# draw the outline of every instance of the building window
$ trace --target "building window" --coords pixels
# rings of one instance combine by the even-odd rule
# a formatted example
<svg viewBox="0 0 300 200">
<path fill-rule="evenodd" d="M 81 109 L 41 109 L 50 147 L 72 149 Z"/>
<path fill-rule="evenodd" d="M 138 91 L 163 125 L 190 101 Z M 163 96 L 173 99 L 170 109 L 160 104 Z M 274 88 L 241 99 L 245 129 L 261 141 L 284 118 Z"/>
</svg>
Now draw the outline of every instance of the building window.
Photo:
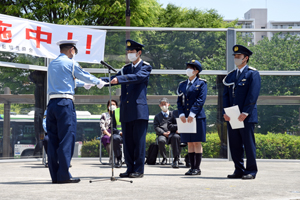
<svg viewBox="0 0 300 200">
<path fill-rule="evenodd" d="M 265 27 L 261 27 L 261 29 L 265 29 Z"/>
</svg>

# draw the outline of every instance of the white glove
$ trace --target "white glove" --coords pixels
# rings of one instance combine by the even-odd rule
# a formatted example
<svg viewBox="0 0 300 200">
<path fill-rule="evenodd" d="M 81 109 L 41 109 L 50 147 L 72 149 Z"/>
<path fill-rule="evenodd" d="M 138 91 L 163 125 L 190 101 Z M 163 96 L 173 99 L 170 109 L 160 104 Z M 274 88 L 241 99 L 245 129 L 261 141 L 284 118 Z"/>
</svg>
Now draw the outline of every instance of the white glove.
<svg viewBox="0 0 300 200">
<path fill-rule="evenodd" d="M 87 84 L 85 83 L 83 87 L 87 90 L 88 90 L 92 87 L 96 85 L 92 84 Z"/>
<path fill-rule="evenodd" d="M 107 83 L 103 81 L 100 79 L 99 78 L 100 82 L 97 86 L 100 90 L 101 89 L 105 86 L 104 85 L 108 84 Z"/>
</svg>

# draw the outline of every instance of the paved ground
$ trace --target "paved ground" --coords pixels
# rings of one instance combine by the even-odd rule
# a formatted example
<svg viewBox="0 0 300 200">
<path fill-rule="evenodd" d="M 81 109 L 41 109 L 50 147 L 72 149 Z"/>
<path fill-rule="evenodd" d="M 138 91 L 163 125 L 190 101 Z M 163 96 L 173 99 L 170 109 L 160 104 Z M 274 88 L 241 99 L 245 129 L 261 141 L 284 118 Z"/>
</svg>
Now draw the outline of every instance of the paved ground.
<svg viewBox="0 0 300 200">
<path fill-rule="evenodd" d="M 71 162 L 73 166 L 70 170 L 73 176 L 81 178 L 81 182 L 77 184 L 51 184 L 49 173 L 48 169 L 44 167 L 40 161 L 30 161 L 18 160 L 18 162 L 7 162 L 0 159 L 0 199 L 5 200 L 9 199 L 20 200 L 51 199 L 56 200 L 79 199 L 83 200 L 98 199 L 183 199 L 194 199 L 213 200 L 217 199 L 260 200 L 300 200 L 300 160 L 294 161 L 270 160 L 258 160 L 259 172 L 255 180 L 227 179 L 226 176 L 233 172 L 233 163 L 226 160 L 210 159 L 204 159 L 201 165 L 202 172 L 202 176 L 186 176 L 182 175 L 188 170 L 183 166 L 179 169 L 172 169 L 169 165 L 165 166 L 158 165 L 152 166 L 146 165 L 145 170 L 145 177 L 140 179 L 125 179 L 134 181 L 132 183 L 117 181 L 88 182 L 92 179 L 98 180 L 112 177 L 111 176 L 112 169 L 106 165 L 100 165 L 98 159 L 75 159 Z M 120 172 L 124 172 L 127 168 L 115 169 L 116 178 Z"/>
</svg>

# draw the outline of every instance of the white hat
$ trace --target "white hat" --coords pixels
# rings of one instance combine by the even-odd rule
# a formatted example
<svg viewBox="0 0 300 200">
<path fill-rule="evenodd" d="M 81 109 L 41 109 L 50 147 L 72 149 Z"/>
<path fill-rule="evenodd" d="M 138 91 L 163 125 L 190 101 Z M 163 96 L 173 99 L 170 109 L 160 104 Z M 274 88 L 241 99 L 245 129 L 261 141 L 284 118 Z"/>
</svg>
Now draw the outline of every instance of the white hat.
<svg viewBox="0 0 300 200">
<path fill-rule="evenodd" d="M 77 55 L 78 51 L 76 47 L 76 43 L 79 41 L 77 40 L 61 40 L 56 43 L 56 44 L 61 47 L 64 46 L 71 46 L 75 48 L 75 52 Z"/>
<path fill-rule="evenodd" d="M 77 40 L 61 40 L 56 43 L 58 46 L 59 46 L 63 44 L 70 44 L 74 46 L 76 46 L 76 43 L 79 41 Z"/>
</svg>

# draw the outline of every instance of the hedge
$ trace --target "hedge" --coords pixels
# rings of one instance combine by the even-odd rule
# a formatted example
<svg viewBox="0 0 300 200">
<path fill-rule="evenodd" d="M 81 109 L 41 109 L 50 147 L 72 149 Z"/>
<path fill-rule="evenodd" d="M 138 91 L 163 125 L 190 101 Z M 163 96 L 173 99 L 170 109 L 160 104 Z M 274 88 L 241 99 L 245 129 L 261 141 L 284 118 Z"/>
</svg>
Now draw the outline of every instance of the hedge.
<svg viewBox="0 0 300 200">
<path fill-rule="evenodd" d="M 99 147 L 100 141 L 96 139 L 92 139 L 94 140 L 88 141 L 83 143 L 81 150 L 81 157 L 99 157 Z"/>
<path fill-rule="evenodd" d="M 294 136 L 286 134 L 278 134 L 268 133 L 267 135 L 255 134 L 256 144 L 256 148 L 257 158 L 266 159 L 300 159 L 300 136 Z M 221 143 L 219 137 L 217 133 L 211 133 L 207 135 L 207 142 L 203 143 L 203 158 L 220 158 Z M 81 157 L 99 157 L 99 140 L 93 139 L 92 141 L 84 142 L 81 151 Z M 147 151 L 151 143 L 155 142 L 156 137 L 156 133 L 148 133 L 146 137 L 146 151 Z M 102 146 L 102 156 L 107 157 L 108 155 L 103 145 Z M 187 147 L 182 149 L 181 156 L 184 157 L 187 153 Z M 169 145 L 167 145 L 166 148 L 169 153 Z"/>
<path fill-rule="evenodd" d="M 300 159 L 300 136 L 296 136 L 285 134 L 276 134 L 268 133 L 267 135 L 257 134 L 255 134 L 256 143 L 257 151 L 256 149 L 257 157 L 257 158 L 268 159 Z"/>
</svg>

